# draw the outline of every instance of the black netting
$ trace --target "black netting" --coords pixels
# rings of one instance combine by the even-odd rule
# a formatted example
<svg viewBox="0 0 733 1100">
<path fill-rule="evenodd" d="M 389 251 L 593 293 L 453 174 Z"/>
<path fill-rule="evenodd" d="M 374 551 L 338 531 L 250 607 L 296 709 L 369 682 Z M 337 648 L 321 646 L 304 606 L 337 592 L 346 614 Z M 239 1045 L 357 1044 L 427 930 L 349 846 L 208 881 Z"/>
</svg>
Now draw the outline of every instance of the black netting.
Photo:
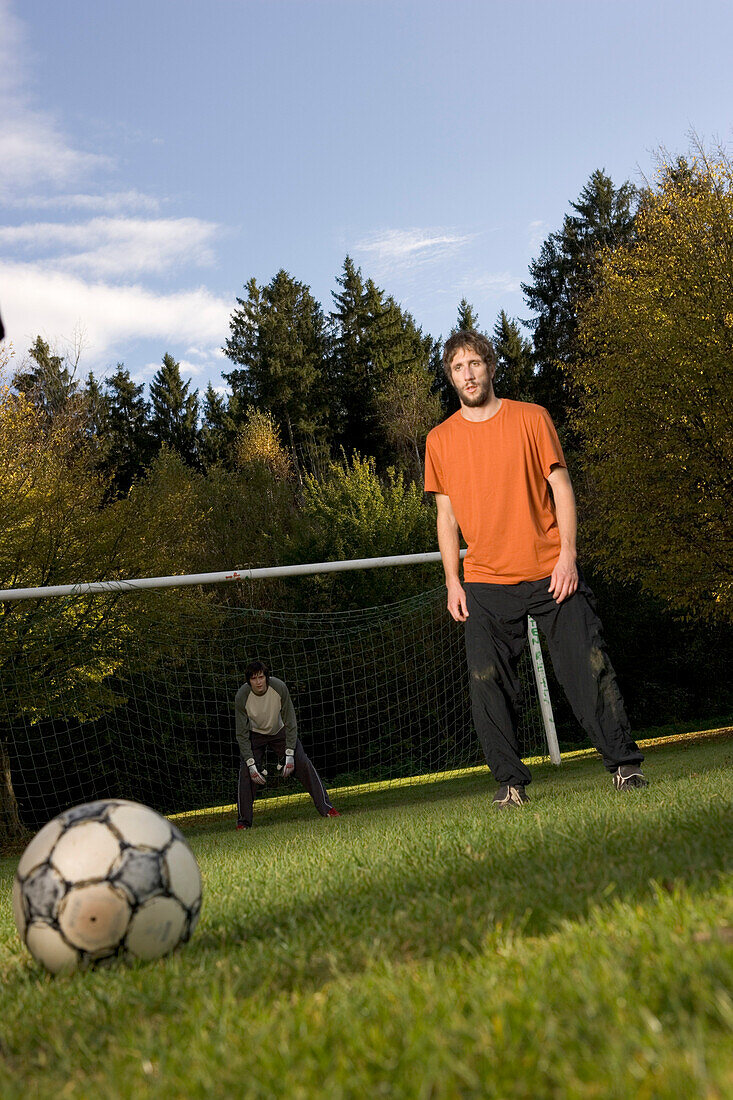
<svg viewBox="0 0 733 1100">
<path fill-rule="evenodd" d="M 22 822 L 33 829 L 74 803 L 112 796 L 136 799 L 166 813 L 233 806 L 240 753 L 234 735 L 233 701 L 248 660 L 260 657 L 290 688 L 303 745 L 328 787 L 401 779 L 481 764 L 483 759 L 471 723 L 462 628 L 446 614 L 444 588 L 388 606 L 334 614 L 298 614 L 220 606 L 209 598 L 168 592 L 36 601 L 37 612 L 26 618 L 0 668 L 0 741 L 4 744 Z M 523 686 L 520 738 L 524 755 L 544 756 L 546 747 L 529 656 L 525 654 L 521 667 Z M 262 798 L 302 792 L 297 780 L 278 777 L 274 755 L 266 764 L 269 776 Z"/>
</svg>

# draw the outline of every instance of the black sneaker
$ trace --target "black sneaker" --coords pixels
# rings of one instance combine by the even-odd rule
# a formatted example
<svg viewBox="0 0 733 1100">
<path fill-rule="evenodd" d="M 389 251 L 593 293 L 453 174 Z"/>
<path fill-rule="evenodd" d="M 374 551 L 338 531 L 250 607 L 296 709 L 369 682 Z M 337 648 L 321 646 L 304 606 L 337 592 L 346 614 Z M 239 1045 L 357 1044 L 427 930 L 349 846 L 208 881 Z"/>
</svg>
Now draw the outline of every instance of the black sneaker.
<svg viewBox="0 0 733 1100">
<path fill-rule="evenodd" d="M 627 791 L 633 789 L 639 789 L 649 786 L 648 781 L 643 774 L 639 765 L 620 765 L 612 776 L 614 788 L 618 791 Z"/>
<path fill-rule="evenodd" d="M 520 785 L 503 785 L 498 788 L 492 803 L 493 808 L 500 810 L 512 809 L 528 803 L 529 799 L 525 792 L 524 786 Z"/>
</svg>

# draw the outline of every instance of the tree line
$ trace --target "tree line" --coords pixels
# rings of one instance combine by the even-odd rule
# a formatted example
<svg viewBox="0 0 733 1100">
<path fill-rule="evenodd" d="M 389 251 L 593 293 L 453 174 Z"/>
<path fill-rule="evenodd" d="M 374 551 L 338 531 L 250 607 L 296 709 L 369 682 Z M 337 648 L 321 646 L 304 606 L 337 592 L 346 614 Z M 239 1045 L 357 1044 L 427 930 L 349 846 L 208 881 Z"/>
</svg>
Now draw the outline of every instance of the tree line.
<svg viewBox="0 0 733 1100">
<path fill-rule="evenodd" d="M 9 379 L 0 399 L 0 584 L 4 588 L 418 551 L 435 548 L 433 504 L 421 491 L 424 440 L 430 428 L 458 405 L 441 369 L 442 340 L 423 332 L 417 321 L 346 256 L 328 313 L 305 285 L 281 269 L 265 287 L 251 279 L 233 308 L 228 335 L 222 333 L 227 391 L 196 392 L 167 353 L 146 394 L 121 362 L 106 379 L 78 379 L 75 365 L 38 337 L 15 372 L 5 348 Z M 697 148 L 691 157 L 661 158 L 656 180 L 641 187 L 615 183 L 600 169 L 592 174 L 561 224 L 543 243 L 522 289 L 531 317 L 523 321 L 503 312 L 487 330 L 498 356 L 497 395 L 541 403 L 551 411 L 563 443 L 580 500 L 583 565 L 603 603 L 607 633 L 635 720 L 650 723 L 733 712 L 726 669 L 733 654 L 733 541 L 730 505 L 733 462 L 733 167 L 725 155 Z M 205 599 L 336 610 L 387 602 L 441 582 L 439 568 L 335 575 L 292 583 L 211 590 Z M 93 671 L 78 672 L 74 692 L 91 713 L 105 702 L 105 634 L 140 628 L 143 604 L 117 601 L 103 624 L 78 614 L 59 615 L 56 627 L 87 646 Z M 0 667 L 7 685 L 20 651 L 42 637 L 52 601 L 1 605 Z M 455 328 L 482 329 L 473 306 L 465 298 L 458 304 Z"/>
</svg>

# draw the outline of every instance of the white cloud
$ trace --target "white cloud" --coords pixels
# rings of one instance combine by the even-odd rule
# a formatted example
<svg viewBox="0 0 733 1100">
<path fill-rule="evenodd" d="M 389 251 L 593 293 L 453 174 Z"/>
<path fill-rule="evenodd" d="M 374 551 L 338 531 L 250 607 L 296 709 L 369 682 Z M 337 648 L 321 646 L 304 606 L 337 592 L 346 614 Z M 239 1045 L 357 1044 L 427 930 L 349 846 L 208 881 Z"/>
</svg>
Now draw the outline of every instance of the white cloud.
<svg viewBox="0 0 733 1100">
<path fill-rule="evenodd" d="M 187 347 L 183 353 L 187 356 L 196 359 L 208 361 L 212 359 L 217 359 L 226 358 L 225 354 L 221 347 L 221 343 L 204 348 L 193 346 Z M 201 369 L 201 367 L 191 369 Z"/>
<path fill-rule="evenodd" d="M 72 338 L 74 332 L 80 330 L 84 333 L 84 360 L 92 367 L 103 364 L 108 354 L 114 354 L 119 347 L 137 339 L 153 339 L 172 346 L 192 344 L 204 346 L 219 345 L 227 335 L 232 303 L 216 296 L 204 288 L 165 294 L 156 293 L 140 286 L 114 286 L 101 282 L 89 283 L 76 276 L 31 264 L 0 262 L 3 316 L 8 338 L 21 352 L 40 334 L 52 342 Z"/>
<path fill-rule="evenodd" d="M 205 379 L 211 369 L 211 364 L 194 364 L 184 358 L 177 359 L 183 383 L 191 379 L 193 389 L 205 389 L 205 385 L 198 384 L 194 376 L 198 374 L 204 374 Z M 162 358 L 156 362 L 150 362 L 130 375 L 135 383 L 149 383 L 162 366 Z"/>
<path fill-rule="evenodd" d="M 69 138 L 55 114 L 40 109 L 29 90 L 34 59 L 23 22 L 12 11 L 8 0 L 0 0 L 0 202 L 37 220 L 0 229 L 0 301 L 8 337 L 20 355 L 39 334 L 57 348 L 83 340 L 83 369 L 103 370 L 136 341 L 154 341 L 145 358 L 155 355 L 155 345 L 178 355 L 187 346 L 198 350 L 181 370 L 199 375 L 221 364 L 220 346 L 228 334 L 232 304 L 203 287 L 162 294 L 141 284 L 144 278 L 174 272 L 178 279 L 189 266 L 213 263 L 213 242 L 220 230 L 216 224 L 196 218 L 156 218 L 162 203 L 118 179 L 114 190 L 105 191 L 103 175 L 118 167 L 112 159 Z"/>
<path fill-rule="evenodd" d="M 51 115 L 34 107 L 24 92 L 25 70 L 27 51 L 23 24 L 11 13 L 8 3 L 0 2 L 0 92 L 3 102 L 0 118 L 0 197 L 12 196 L 14 189 L 33 187 L 43 184 L 63 185 L 110 166 L 111 158 L 75 149 L 62 133 Z"/>
<path fill-rule="evenodd" d="M 492 273 L 474 276 L 461 282 L 462 289 L 470 290 L 473 294 L 477 292 L 488 294 L 515 293 L 521 289 L 521 278 L 506 272 Z"/>
<path fill-rule="evenodd" d="M 97 218 L 85 223 L 67 224 L 51 222 L 27 223 L 19 226 L 0 228 L 0 246 L 33 254 L 43 253 L 43 266 L 89 275 L 94 278 L 134 277 L 143 273 L 159 274 L 186 263 L 211 264 L 214 256 L 208 244 L 219 229 L 215 224 L 192 218 L 169 219 Z"/>
<path fill-rule="evenodd" d="M 373 257 L 376 264 L 381 270 L 390 270 L 407 265 L 441 259 L 458 250 L 472 239 L 472 235 L 458 235 L 445 230 L 407 229 L 394 229 L 373 234 L 354 244 L 355 251 Z"/>
<path fill-rule="evenodd" d="M 161 361 L 149 363 L 135 371 L 131 372 L 132 381 L 137 384 L 144 383 L 149 383 L 153 378 L 162 365 L 162 356 Z"/>
<path fill-rule="evenodd" d="M 536 220 L 529 223 L 527 230 L 527 234 L 529 250 L 532 254 L 539 250 L 547 235 L 548 226 L 547 223 L 541 220 Z"/>
<path fill-rule="evenodd" d="M 27 196 L 8 199 L 6 205 L 19 209 L 48 210 L 81 210 L 91 213 L 114 215 L 134 213 L 157 213 L 162 205 L 158 199 L 133 189 L 133 190 L 96 194 L 73 193 L 50 196 Z"/>
<path fill-rule="evenodd" d="M 36 186 L 40 183 L 63 185 L 111 165 L 111 159 L 99 154 L 82 152 L 74 149 L 56 129 L 52 120 L 47 115 L 17 107 L 15 111 L 0 120 L 0 195 L 14 188 Z"/>
<path fill-rule="evenodd" d="M 195 364 L 184 358 L 178 360 L 182 378 L 185 380 L 195 375 L 206 371 L 208 367 L 200 363 Z"/>
</svg>

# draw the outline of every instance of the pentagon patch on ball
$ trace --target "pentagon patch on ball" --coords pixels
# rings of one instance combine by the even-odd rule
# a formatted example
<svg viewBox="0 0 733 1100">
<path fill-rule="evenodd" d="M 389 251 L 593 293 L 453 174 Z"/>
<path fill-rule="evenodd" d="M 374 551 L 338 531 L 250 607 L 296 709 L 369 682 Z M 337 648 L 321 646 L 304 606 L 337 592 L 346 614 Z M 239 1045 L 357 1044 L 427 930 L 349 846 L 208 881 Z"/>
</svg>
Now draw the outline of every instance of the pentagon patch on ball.
<svg viewBox="0 0 733 1100">
<path fill-rule="evenodd" d="M 43 827 L 29 843 L 19 862 L 13 886 L 13 910 L 20 937 L 35 958 L 52 973 L 67 972 L 117 957 L 152 959 L 167 954 L 190 939 L 198 919 L 201 905 L 201 878 L 196 859 L 178 829 L 151 808 L 121 798 L 91 802 L 65 811 Z"/>
</svg>

